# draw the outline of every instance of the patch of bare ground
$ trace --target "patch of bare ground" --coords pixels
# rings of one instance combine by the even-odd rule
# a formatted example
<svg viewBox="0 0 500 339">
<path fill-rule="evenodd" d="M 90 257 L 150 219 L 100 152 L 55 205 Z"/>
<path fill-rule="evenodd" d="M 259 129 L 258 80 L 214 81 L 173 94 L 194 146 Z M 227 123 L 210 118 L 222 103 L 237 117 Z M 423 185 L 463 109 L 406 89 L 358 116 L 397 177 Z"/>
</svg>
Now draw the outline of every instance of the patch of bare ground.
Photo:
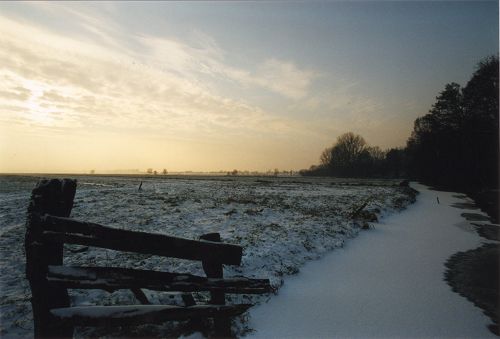
<svg viewBox="0 0 500 339">
<path fill-rule="evenodd" d="M 463 252 L 459 252 L 450 257 L 445 264 L 447 268 L 445 275 L 445 279 L 455 292 L 466 298 L 484 311 L 485 314 L 490 317 L 493 323 L 487 327 L 495 334 L 499 336 L 499 320 L 500 316 L 499 305 L 500 296 L 499 291 L 499 267 L 500 245 L 496 244 L 486 244 L 478 248 Z"/>
<path fill-rule="evenodd" d="M 477 232 L 480 236 L 489 240 L 491 240 L 500 241 L 500 227 L 499 225 L 491 224 L 485 224 L 471 223 L 475 228 Z"/>
</svg>

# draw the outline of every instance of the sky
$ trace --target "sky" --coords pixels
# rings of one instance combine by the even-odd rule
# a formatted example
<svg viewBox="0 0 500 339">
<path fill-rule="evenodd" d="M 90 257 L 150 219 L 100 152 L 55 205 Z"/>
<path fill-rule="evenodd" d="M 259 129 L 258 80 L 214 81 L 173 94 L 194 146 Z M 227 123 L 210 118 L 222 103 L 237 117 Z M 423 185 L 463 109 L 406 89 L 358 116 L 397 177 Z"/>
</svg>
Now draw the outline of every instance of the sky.
<svg viewBox="0 0 500 339">
<path fill-rule="evenodd" d="M 0 2 L 0 173 L 60 173 L 152 168 L 171 171 L 296 170 L 318 163 L 322 150 L 332 145 L 338 136 L 349 131 L 362 135 L 370 145 L 385 148 L 404 146 L 416 118 L 427 113 L 439 93 L 447 83 L 454 82 L 465 85 L 481 59 L 499 52 L 498 1 L 397 1 L 317 2 Z"/>
</svg>

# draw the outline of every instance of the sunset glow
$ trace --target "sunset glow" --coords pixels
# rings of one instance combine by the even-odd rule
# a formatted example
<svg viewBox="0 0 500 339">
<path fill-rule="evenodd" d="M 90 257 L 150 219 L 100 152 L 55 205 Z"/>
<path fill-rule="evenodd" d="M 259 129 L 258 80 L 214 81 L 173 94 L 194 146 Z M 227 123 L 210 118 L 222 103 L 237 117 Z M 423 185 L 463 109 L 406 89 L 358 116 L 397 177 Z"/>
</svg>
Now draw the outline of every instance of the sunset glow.
<svg viewBox="0 0 500 339">
<path fill-rule="evenodd" d="M 317 162 L 322 150 L 344 132 L 351 131 L 363 135 L 369 143 L 384 148 L 404 145 L 416 117 L 426 112 L 445 83 L 451 81 L 465 83 L 480 58 L 498 52 L 498 2 L 468 2 L 298 3 L 36 3 L 0 3 L 0 172 L 79 172 L 154 168 L 172 171 L 267 170 L 277 168 L 285 170 L 306 168 Z"/>
</svg>

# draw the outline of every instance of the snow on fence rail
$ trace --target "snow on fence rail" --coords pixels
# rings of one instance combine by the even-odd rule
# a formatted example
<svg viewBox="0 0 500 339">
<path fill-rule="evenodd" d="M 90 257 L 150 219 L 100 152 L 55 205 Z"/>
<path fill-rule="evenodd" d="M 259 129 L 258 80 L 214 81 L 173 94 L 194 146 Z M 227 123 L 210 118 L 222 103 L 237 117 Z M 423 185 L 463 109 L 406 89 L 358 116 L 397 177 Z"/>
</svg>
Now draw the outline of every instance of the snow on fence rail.
<svg viewBox="0 0 500 339">
<path fill-rule="evenodd" d="M 35 337 L 72 337 L 74 325 L 89 326 L 108 324 L 120 324 L 124 325 L 162 322 L 170 320 L 213 318 L 216 335 L 227 336 L 231 334 L 229 317 L 245 312 L 251 304 L 225 305 L 225 293 L 259 294 L 271 291 L 269 279 L 251 279 L 243 277 L 223 279 L 223 264 L 240 265 L 243 250 L 240 246 L 222 243 L 218 232 L 202 235 L 198 241 L 156 234 L 115 229 L 96 224 L 69 219 L 76 190 L 76 180 L 64 179 L 40 180 L 33 190 L 28 210 L 25 241 L 26 257 L 26 275 L 31 287 Z M 78 244 L 132 252 L 201 261 L 206 277 L 183 273 L 175 273 L 112 267 L 63 267 L 63 243 Z M 110 291 L 121 289 L 130 289 L 142 305 L 71 307 L 67 288 L 91 289 L 98 288 Z M 208 305 L 196 304 L 191 294 L 183 294 L 185 306 L 151 305 L 141 288 L 160 291 L 178 291 L 183 292 L 210 291 L 211 297 Z"/>
</svg>

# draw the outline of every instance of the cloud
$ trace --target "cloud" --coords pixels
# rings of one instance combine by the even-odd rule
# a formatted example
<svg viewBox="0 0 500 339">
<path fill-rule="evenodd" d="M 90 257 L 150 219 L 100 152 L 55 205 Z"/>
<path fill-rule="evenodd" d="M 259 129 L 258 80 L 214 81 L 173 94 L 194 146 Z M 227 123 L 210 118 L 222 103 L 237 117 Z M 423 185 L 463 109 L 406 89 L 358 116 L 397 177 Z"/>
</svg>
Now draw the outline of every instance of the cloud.
<svg viewBox="0 0 500 339">
<path fill-rule="evenodd" d="M 30 94 L 31 93 L 29 89 L 24 88 L 20 86 L 16 86 L 12 88 L 10 89 L 12 90 L 6 90 L 0 91 L 0 98 L 9 100 L 22 101 L 26 100 L 29 98 Z"/>
<path fill-rule="evenodd" d="M 312 81 L 318 76 L 316 72 L 309 70 L 302 70 L 292 62 L 273 58 L 268 59 L 255 65 L 254 70 L 246 70 L 229 65 L 225 59 L 225 53 L 216 43 L 214 39 L 200 32 L 194 32 L 195 47 L 171 38 L 144 36 L 138 38 L 146 51 L 149 58 L 153 60 L 155 66 L 178 73 L 191 78 L 196 78 L 200 74 L 205 74 L 214 77 L 223 77 L 244 86 L 255 86 L 281 95 L 291 99 L 300 99 L 308 95 Z"/>
<path fill-rule="evenodd" d="M 154 36 L 146 33 L 128 34 L 108 18 L 71 9 L 49 6 L 55 17 L 64 12 L 66 21 L 74 21 L 79 30 L 68 32 L 51 30 L 45 27 L 0 14 L 0 130 L 12 130 L 16 128 L 26 134 L 43 134 L 50 137 L 80 137 L 84 140 L 97 140 L 96 135 L 105 135 L 99 140 L 110 140 L 112 135 L 121 140 L 141 142 L 146 139 L 179 145 L 214 143 L 232 148 L 235 154 L 240 148 L 255 149 L 254 159 L 261 148 L 266 148 L 270 160 L 275 159 L 272 149 L 287 150 L 290 158 L 316 158 L 316 154 L 348 126 L 369 126 L 365 117 L 381 109 L 380 102 L 354 94 L 352 88 L 326 90 L 319 94 L 315 82 L 321 76 L 318 71 L 301 67 L 291 60 L 283 60 L 270 56 L 244 68 L 231 63 L 231 57 L 214 39 L 203 32 L 193 31 L 184 41 L 172 36 Z M 256 101 L 244 96 L 248 92 L 256 92 L 283 104 L 279 107 Z M 224 91 L 227 85 L 235 91 Z"/>
<path fill-rule="evenodd" d="M 283 61 L 275 59 L 269 59 L 259 67 L 256 78 L 257 82 L 261 82 L 264 86 L 293 98 L 301 98 L 306 96 L 312 81 L 316 76 L 315 72 L 304 70 L 300 70 L 296 65 L 291 62 Z"/>
<path fill-rule="evenodd" d="M 285 124 L 275 124 L 276 117 L 255 105 L 216 94 L 197 78 L 198 72 L 215 76 L 220 75 L 219 70 L 228 68 L 223 63 L 223 53 L 210 38 L 202 37 L 204 44 L 193 47 L 172 39 L 138 36 L 137 41 L 147 48 L 143 62 L 132 48 L 125 54 L 103 45 L 72 39 L 46 29 L 0 16 L 2 34 L 0 51 L 1 77 L 0 93 L 4 107 L 16 107 L 3 117 L 12 123 L 28 122 L 47 128 L 65 128 L 69 130 L 114 129 L 145 131 L 149 134 L 166 135 L 179 138 L 204 136 L 239 135 L 247 133 L 277 133 Z M 270 79 L 249 81 L 265 87 Z M 284 92 L 291 90 L 284 85 Z M 267 64 L 268 69 L 273 65 Z"/>
</svg>

